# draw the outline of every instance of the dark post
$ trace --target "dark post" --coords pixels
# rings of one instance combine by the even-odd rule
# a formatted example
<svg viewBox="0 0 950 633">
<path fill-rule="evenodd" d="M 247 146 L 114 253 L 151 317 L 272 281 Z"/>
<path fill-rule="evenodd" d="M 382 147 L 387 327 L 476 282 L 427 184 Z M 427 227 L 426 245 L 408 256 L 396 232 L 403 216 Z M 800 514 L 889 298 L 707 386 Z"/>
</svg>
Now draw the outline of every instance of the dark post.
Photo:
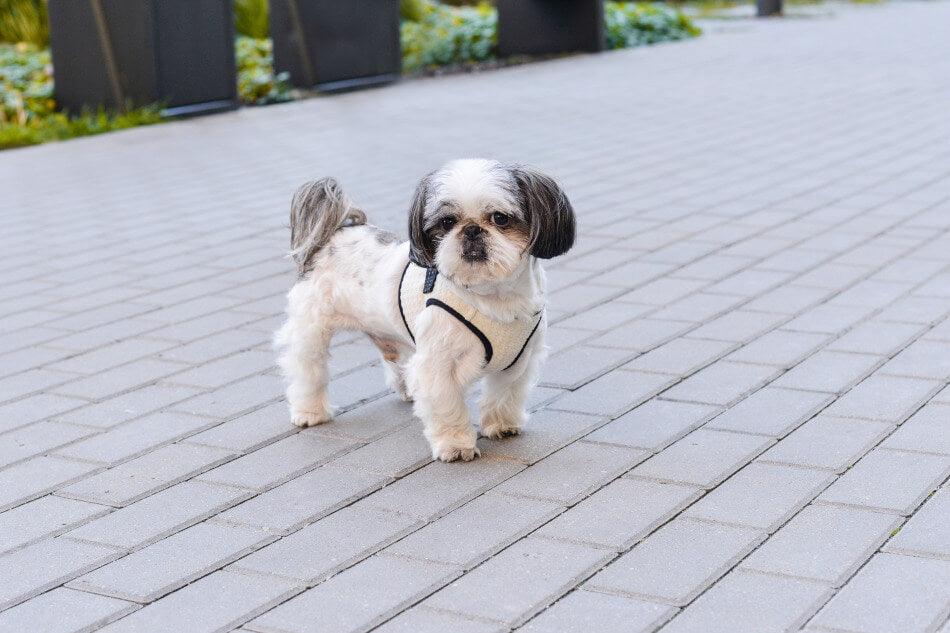
<svg viewBox="0 0 950 633">
<path fill-rule="evenodd" d="M 238 106 L 234 49 L 234 27 L 230 0 L 49 0 L 50 37 L 55 80 L 55 94 L 59 108 L 76 112 L 84 108 L 124 109 L 128 105 L 141 106 L 159 102 L 165 105 L 167 115 L 195 114 L 230 109 Z"/>
<path fill-rule="evenodd" d="M 783 10 L 783 0 L 757 0 L 756 7 L 757 5 L 757 17 L 765 17 L 781 15 Z"/>
<path fill-rule="evenodd" d="M 581 51 L 596 52 L 605 49 L 604 0 L 497 0 L 498 20 L 499 55 L 503 57 L 522 54 L 529 55 L 560 53 Z"/>
<path fill-rule="evenodd" d="M 293 86 L 329 91 L 338 91 L 377 85 L 397 80 L 401 73 L 401 51 L 399 21 L 399 0 L 271 0 L 270 15 L 276 72 L 289 72 Z"/>
</svg>

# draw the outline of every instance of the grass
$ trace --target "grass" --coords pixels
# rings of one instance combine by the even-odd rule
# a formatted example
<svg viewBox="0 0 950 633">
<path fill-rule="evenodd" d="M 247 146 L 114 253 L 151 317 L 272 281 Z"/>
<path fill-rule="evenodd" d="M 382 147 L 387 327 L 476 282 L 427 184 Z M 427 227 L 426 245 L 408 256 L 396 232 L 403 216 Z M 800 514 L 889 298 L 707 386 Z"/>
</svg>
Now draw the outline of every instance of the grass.
<svg viewBox="0 0 950 633">
<path fill-rule="evenodd" d="M 87 112 L 71 117 L 59 112 L 36 118 L 25 124 L 0 123 L 0 150 L 98 134 L 107 132 L 163 122 L 159 106 L 151 106 L 117 114 L 103 111 Z"/>
<path fill-rule="evenodd" d="M 46 0 L 0 0 L 0 42 L 26 42 L 44 48 L 48 43 L 48 27 L 46 7 Z"/>
</svg>

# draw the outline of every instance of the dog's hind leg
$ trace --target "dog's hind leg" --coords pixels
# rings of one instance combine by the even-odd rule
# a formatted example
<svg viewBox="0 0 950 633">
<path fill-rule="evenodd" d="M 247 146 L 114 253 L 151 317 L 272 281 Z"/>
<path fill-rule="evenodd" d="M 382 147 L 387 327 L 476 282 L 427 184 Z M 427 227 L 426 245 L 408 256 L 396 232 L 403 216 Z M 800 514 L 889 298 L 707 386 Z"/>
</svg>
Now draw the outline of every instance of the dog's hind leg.
<svg viewBox="0 0 950 633">
<path fill-rule="evenodd" d="M 383 359 L 386 383 L 402 400 L 408 402 L 412 400 L 407 388 L 405 378 L 405 369 L 403 364 L 405 349 L 399 344 L 395 342 L 370 336 L 373 342 L 379 350 Z"/>
<path fill-rule="evenodd" d="M 322 424 L 332 420 L 333 413 L 327 395 L 329 347 L 333 332 L 324 319 L 319 317 L 306 323 L 298 322 L 291 318 L 278 333 L 277 342 L 285 348 L 279 359 L 279 363 L 289 382 L 286 394 L 292 421 L 296 426 L 307 427 Z"/>
</svg>

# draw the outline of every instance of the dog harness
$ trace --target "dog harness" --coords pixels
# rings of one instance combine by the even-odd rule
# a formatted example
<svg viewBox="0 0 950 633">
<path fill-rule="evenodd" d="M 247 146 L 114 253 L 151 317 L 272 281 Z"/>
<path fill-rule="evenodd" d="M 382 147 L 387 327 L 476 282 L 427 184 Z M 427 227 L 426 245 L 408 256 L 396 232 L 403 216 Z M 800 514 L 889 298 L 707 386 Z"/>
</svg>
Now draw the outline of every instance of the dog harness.
<svg viewBox="0 0 950 633">
<path fill-rule="evenodd" d="M 517 318 L 510 322 L 499 321 L 482 313 L 461 298 L 440 278 L 435 268 L 427 268 L 410 261 L 404 270 L 399 284 L 398 303 L 400 314 L 411 339 L 416 342 L 414 331 L 419 317 L 425 309 L 442 309 L 468 328 L 481 342 L 484 348 L 484 371 L 491 372 L 507 370 L 518 361 L 538 327 L 542 317 L 543 309 L 527 318 Z"/>
</svg>

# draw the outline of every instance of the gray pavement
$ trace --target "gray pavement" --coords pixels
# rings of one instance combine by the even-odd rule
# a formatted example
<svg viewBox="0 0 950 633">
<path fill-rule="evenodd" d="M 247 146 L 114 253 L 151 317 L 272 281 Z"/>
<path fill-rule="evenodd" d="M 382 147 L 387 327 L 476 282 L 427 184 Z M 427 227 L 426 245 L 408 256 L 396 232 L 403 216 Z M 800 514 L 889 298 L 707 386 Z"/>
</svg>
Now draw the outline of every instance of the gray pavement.
<svg viewBox="0 0 950 633">
<path fill-rule="evenodd" d="M 723 22 L 698 41 L 547 62 L 477 74 L 410 81 L 384 89 L 240 112 L 0 154 L 0 631 L 363 631 L 670 631 L 949 631 L 950 589 L 950 3 L 931 2 L 837 9 L 831 18 Z M 402 230 L 409 195 L 419 177 L 448 158 L 475 155 L 534 164 L 560 178 L 580 215 L 578 247 L 549 266 L 552 355 L 532 396 L 533 418 L 521 438 L 480 443 L 483 457 L 471 463 L 431 463 L 418 420 L 386 390 L 372 345 L 356 336 L 335 341 L 331 396 L 343 413 L 330 425 L 300 432 L 288 422 L 270 345 L 292 277 L 285 224 L 290 193 L 303 179 L 336 174 L 379 225 Z"/>
</svg>

